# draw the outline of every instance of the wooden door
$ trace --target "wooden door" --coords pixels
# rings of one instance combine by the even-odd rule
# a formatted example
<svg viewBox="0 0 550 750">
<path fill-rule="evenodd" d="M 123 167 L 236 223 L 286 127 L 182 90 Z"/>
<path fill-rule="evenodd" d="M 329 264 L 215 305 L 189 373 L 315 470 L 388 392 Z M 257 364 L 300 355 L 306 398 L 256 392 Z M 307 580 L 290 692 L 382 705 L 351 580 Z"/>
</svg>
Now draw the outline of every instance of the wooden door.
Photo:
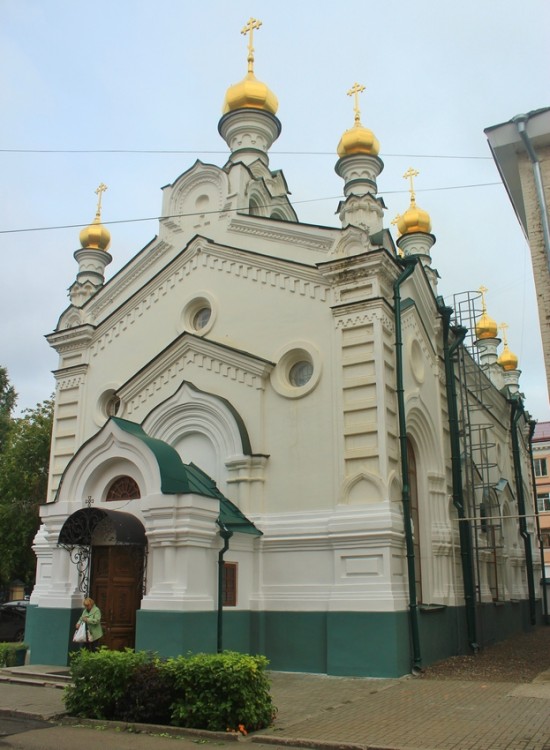
<svg viewBox="0 0 550 750">
<path fill-rule="evenodd" d="M 139 608 L 142 596 L 143 564 L 144 548 L 135 544 L 125 546 L 94 546 L 92 550 L 91 595 L 102 612 L 102 625 L 104 632 L 102 644 L 113 650 L 121 650 L 127 647 L 133 648 L 135 644 L 135 634 L 136 612 Z"/>
</svg>

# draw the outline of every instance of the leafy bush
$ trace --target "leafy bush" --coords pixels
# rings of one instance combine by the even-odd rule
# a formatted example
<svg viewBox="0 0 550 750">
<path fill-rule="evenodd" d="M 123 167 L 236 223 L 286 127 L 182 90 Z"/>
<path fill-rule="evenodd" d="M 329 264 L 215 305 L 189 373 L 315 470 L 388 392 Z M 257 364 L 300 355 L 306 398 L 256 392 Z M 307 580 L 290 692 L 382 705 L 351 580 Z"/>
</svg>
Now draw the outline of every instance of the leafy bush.
<svg viewBox="0 0 550 750">
<path fill-rule="evenodd" d="M 64 698 L 67 711 L 72 715 L 91 718 L 153 723 L 172 723 L 179 726 L 217 731 L 252 731 L 268 726 L 273 720 L 275 712 L 269 690 L 269 682 L 266 674 L 267 660 L 264 656 L 252 656 L 231 652 L 180 657 L 164 661 L 145 652 L 135 653 L 129 649 L 123 652 L 110 651 L 103 649 L 93 653 L 83 649 L 72 656 L 71 665 L 72 684 L 66 688 Z"/>
<path fill-rule="evenodd" d="M 130 648 L 123 651 L 111 651 L 103 649 L 93 652 L 82 649 L 71 656 L 71 670 L 72 684 L 65 689 L 64 699 L 67 710 L 71 715 L 102 719 L 118 719 L 118 704 L 129 691 L 135 670 L 150 659 L 145 652 L 134 653 Z"/>
<path fill-rule="evenodd" d="M 172 676 L 158 659 L 154 659 L 146 663 L 139 664 L 134 668 L 131 679 L 124 694 L 119 701 L 117 707 L 117 718 L 130 722 L 140 722 L 158 724 L 170 724 L 171 718 L 171 705 L 174 697 Z"/>
<path fill-rule="evenodd" d="M 243 728 L 247 731 L 252 731 L 268 726 L 272 721 L 276 712 L 272 703 L 266 671 L 268 660 L 262 656 L 253 656 L 231 652 L 225 652 L 220 654 L 199 654 L 191 657 L 168 660 L 166 667 L 172 673 L 175 687 L 175 700 L 173 704 L 172 720 L 175 725 L 193 728 L 200 728 L 215 731 L 237 730 Z"/>
<path fill-rule="evenodd" d="M 7 642 L 9 643 L 0 643 L 0 667 L 8 667 L 15 666 L 17 659 L 16 652 L 21 649 L 26 650 L 28 646 L 24 643 L 16 642 L 18 643 Z"/>
</svg>

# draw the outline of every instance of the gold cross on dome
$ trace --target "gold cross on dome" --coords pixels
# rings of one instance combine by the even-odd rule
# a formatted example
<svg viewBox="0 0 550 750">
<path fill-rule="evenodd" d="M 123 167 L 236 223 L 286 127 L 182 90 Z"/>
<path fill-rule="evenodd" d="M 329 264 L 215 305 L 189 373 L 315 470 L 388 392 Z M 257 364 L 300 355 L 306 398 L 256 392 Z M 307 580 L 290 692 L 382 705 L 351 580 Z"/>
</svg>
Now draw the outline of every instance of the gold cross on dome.
<svg viewBox="0 0 550 750">
<path fill-rule="evenodd" d="M 360 121 L 359 94 L 365 91 L 365 86 L 356 82 L 355 82 L 351 88 L 347 93 L 348 96 L 354 96 L 354 117 L 356 124 Z"/>
<path fill-rule="evenodd" d="M 486 307 L 485 294 L 489 291 L 488 288 L 483 285 L 481 285 L 478 290 L 480 292 L 482 301 L 482 314 L 486 314 Z"/>
<path fill-rule="evenodd" d="M 414 203 L 415 201 L 414 182 L 413 184 L 414 177 L 418 176 L 419 172 L 411 167 L 404 173 L 403 178 L 410 180 L 410 188 L 409 188 L 411 203 Z"/>
<path fill-rule="evenodd" d="M 507 337 L 506 332 L 509 326 L 505 323 L 503 321 L 498 327 L 499 329 L 502 333 L 504 346 L 507 346 Z"/>
<path fill-rule="evenodd" d="M 98 201 L 97 205 L 96 214 L 99 218 L 101 213 L 102 194 L 109 188 L 103 183 L 101 183 L 95 191 L 96 195 L 98 195 Z"/>
<path fill-rule="evenodd" d="M 262 23 L 260 20 L 251 17 L 241 31 L 241 35 L 245 35 L 249 34 L 248 49 L 248 72 L 253 73 L 254 54 L 253 39 L 253 33 L 255 29 L 257 30 L 261 27 Z"/>
</svg>

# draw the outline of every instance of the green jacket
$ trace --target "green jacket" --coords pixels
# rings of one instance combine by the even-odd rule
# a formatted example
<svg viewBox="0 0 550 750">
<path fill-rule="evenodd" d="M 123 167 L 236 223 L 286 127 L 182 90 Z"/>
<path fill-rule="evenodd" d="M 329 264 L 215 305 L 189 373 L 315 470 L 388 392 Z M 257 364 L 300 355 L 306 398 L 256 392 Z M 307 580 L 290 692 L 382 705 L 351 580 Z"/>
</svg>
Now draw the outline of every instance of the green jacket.
<svg viewBox="0 0 550 750">
<path fill-rule="evenodd" d="M 101 625 L 101 611 L 95 604 L 89 612 L 85 607 L 77 623 L 77 626 L 84 622 L 87 624 L 88 633 L 88 637 L 91 642 L 97 640 L 103 636 L 103 631 Z"/>
</svg>

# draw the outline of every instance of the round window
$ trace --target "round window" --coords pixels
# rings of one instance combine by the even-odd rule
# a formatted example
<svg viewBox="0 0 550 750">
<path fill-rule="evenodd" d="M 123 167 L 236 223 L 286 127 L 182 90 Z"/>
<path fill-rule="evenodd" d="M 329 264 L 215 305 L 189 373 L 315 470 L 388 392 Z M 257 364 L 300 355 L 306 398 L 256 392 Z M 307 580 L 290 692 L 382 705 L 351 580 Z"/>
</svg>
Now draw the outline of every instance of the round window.
<svg viewBox="0 0 550 750">
<path fill-rule="evenodd" d="M 309 361 L 301 360 L 291 366 L 288 376 L 290 384 L 295 387 L 301 387 L 307 384 L 311 379 L 313 372 L 313 364 Z"/>
<path fill-rule="evenodd" d="M 210 320 L 211 314 L 211 309 L 208 307 L 202 307 L 194 314 L 192 323 L 195 330 L 199 330 L 203 328 L 207 325 Z"/>
</svg>

